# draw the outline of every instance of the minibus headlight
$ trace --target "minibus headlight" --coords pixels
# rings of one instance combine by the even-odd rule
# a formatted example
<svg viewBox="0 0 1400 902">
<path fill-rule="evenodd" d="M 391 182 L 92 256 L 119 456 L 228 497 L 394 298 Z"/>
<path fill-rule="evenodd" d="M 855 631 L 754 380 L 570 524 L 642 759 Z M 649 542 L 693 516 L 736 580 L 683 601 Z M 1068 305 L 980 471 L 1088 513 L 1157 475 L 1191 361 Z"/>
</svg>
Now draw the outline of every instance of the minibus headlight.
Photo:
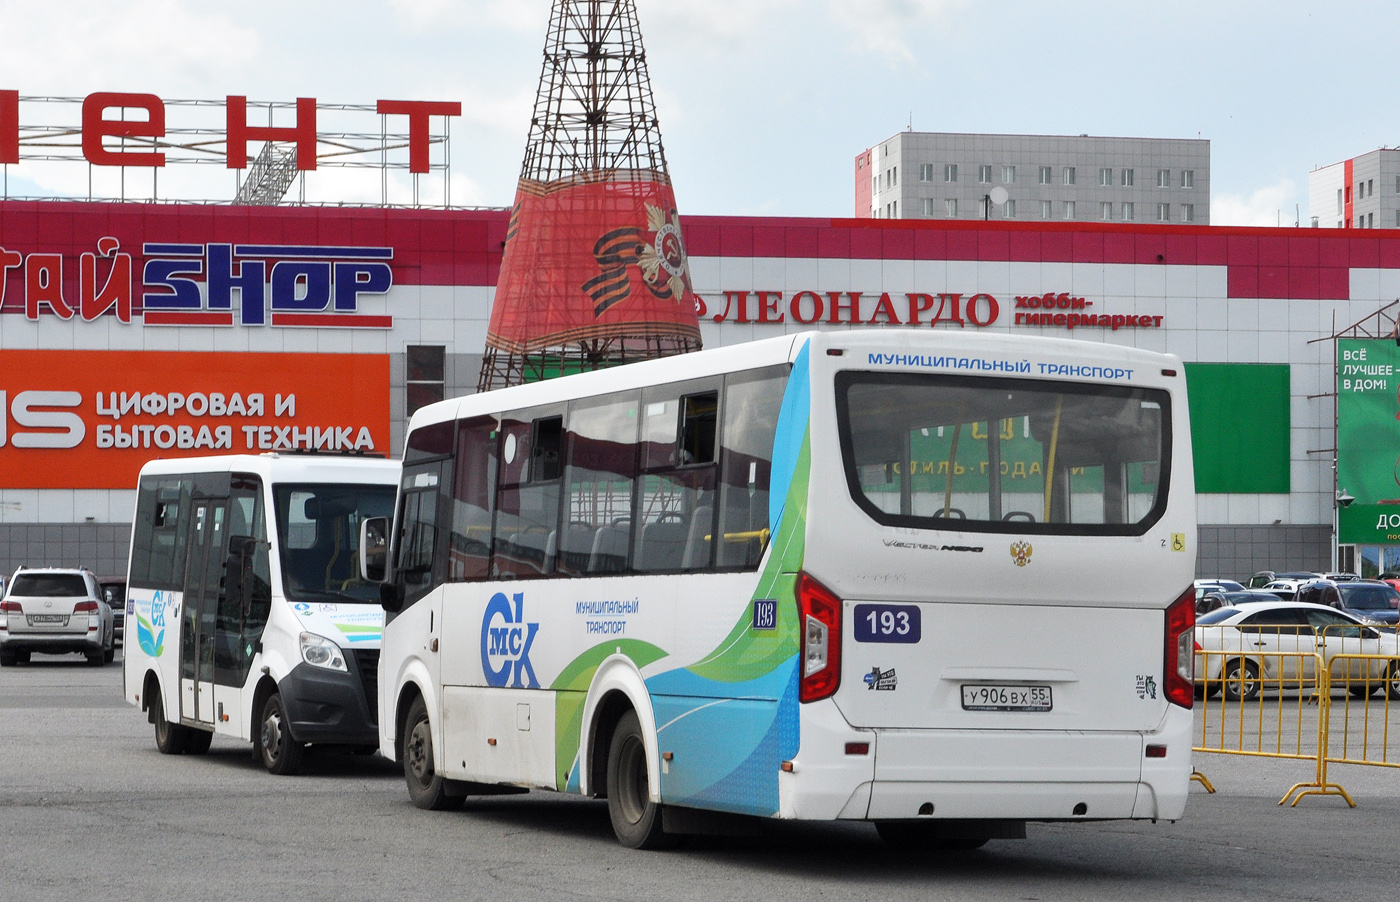
<svg viewBox="0 0 1400 902">
<path fill-rule="evenodd" d="M 343 652 L 333 641 L 318 635 L 303 631 L 299 636 L 301 656 L 306 663 L 313 666 L 344 672 L 348 672 Z"/>
</svg>

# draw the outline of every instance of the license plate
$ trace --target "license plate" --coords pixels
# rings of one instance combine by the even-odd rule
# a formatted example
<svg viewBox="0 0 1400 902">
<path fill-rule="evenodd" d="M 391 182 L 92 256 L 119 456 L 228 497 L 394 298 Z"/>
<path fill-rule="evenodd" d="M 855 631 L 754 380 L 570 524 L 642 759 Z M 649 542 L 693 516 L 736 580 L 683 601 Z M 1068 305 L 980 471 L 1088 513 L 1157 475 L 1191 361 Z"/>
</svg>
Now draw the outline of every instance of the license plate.
<svg viewBox="0 0 1400 902">
<path fill-rule="evenodd" d="M 68 619 L 68 615 L 53 614 L 39 614 L 37 615 L 28 615 L 28 621 L 30 625 L 57 624 L 66 625 Z"/>
<path fill-rule="evenodd" d="M 1024 685 L 976 685 L 964 684 L 961 688 L 963 709 L 971 711 L 1004 711 L 1047 712 L 1052 710 L 1052 695 L 1050 686 Z"/>
</svg>

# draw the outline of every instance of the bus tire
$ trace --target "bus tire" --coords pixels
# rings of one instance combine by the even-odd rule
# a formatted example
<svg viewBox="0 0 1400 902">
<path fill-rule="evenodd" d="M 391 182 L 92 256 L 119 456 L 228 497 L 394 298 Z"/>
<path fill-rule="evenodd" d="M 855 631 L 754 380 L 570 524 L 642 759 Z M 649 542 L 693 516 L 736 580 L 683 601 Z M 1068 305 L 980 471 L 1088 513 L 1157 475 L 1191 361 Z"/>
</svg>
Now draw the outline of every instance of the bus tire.
<svg viewBox="0 0 1400 902">
<path fill-rule="evenodd" d="M 207 753 L 212 742 L 213 732 L 204 730 L 187 728 L 188 732 L 186 739 L 185 754 L 192 755 L 203 755 Z"/>
<path fill-rule="evenodd" d="M 156 747 L 161 754 L 170 755 L 178 755 L 184 753 L 188 740 L 188 728 L 168 721 L 163 710 L 163 701 L 157 689 L 150 696 L 150 717 L 154 727 Z"/>
<path fill-rule="evenodd" d="M 649 774 L 645 743 L 639 720 L 634 710 L 628 710 L 620 719 L 612 735 L 607 761 L 606 786 L 610 820 L 619 844 L 632 849 L 657 849 L 673 845 L 677 838 L 663 831 L 661 805 L 650 800 Z"/>
<path fill-rule="evenodd" d="M 1258 667 L 1254 662 L 1240 659 L 1231 659 L 1225 666 L 1222 676 L 1223 682 L 1222 692 L 1226 701 L 1251 701 L 1259 695 L 1261 687 L 1258 675 Z"/>
<path fill-rule="evenodd" d="M 281 703 L 279 694 L 273 693 L 264 702 L 262 713 L 259 719 L 258 746 L 262 763 L 269 773 L 276 775 L 294 775 L 299 771 L 305 748 L 291 736 L 285 710 Z"/>
<path fill-rule="evenodd" d="M 402 756 L 405 781 L 413 804 L 420 809 L 438 811 L 461 809 L 465 799 L 463 795 L 447 795 L 447 780 L 436 772 L 430 719 L 424 699 L 420 695 L 412 703 L 405 719 L 403 752 Z"/>
</svg>

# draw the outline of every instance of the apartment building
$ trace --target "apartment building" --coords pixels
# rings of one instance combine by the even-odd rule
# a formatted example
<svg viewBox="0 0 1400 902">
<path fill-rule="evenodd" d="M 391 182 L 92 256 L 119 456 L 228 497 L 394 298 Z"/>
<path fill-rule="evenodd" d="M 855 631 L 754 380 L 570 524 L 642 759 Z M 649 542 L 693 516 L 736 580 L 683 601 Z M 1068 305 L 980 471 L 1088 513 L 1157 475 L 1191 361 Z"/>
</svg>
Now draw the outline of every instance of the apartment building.
<svg viewBox="0 0 1400 902">
<path fill-rule="evenodd" d="M 1210 224 L 1210 149 L 1209 140 L 1072 136 L 1001 135 L 917 132 L 907 131 L 896 134 L 857 155 L 854 165 L 855 218 L 924 219 L 988 219 Z"/>
</svg>

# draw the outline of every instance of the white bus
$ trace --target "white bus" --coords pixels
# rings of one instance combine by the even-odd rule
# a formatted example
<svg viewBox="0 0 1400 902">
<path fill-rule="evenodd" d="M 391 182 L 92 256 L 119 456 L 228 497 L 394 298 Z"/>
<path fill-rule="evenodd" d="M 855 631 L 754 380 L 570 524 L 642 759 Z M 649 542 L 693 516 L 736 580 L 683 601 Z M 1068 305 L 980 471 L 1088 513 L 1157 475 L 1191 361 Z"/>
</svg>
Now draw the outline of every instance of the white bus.
<svg viewBox="0 0 1400 902">
<path fill-rule="evenodd" d="M 342 456 L 272 454 L 157 460 L 141 469 L 129 562 L 124 670 L 124 698 L 146 712 L 162 754 L 203 754 L 216 733 L 254 742 L 254 752 L 271 773 L 290 774 L 299 769 L 306 745 L 314 743 L 373 750 L 378 747 L 376 675 L 383 620 L 379 587 L 360 578 L 358 539 L 361 520 L 391 513 L 400 470 L 397 462 Z"/>
<path fill-rule="evenodd" d="M 369 578 L 388 578 L 380 689 L 381 752 L 402 762 L 413 802 L 430 810 L 457 806 L 465 795 L 527 786 L 607 798 L 614 831 L 625 846 L 650 847 L 729 815 L 872 821 L 889 843 L 974 849 L 990 838 L 1024 837 L 1025 821 L 1179 818 L 1191 773 L 1195 504 L 1184 373 L 1177 357 L 1109 345 L 1061 340 L 891 330 L 800 334 L 439 402 L 413 415 L 394 522 L 367 521 L 361 547 Z"/>
</svg>

